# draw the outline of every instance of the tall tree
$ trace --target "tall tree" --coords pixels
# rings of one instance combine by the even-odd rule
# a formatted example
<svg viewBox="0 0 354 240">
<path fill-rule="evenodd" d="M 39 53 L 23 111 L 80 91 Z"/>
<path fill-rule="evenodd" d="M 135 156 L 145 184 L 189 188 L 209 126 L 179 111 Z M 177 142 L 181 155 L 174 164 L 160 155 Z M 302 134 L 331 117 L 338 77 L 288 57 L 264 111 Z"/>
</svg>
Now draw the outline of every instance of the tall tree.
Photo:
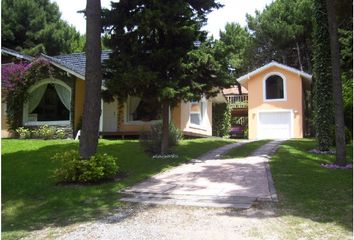
<svg viewBox="0 0 354 240">
<path fill-rule="evenodd" d="M 275 60 L 291 66 L 311 72 L 312 68 L 311 63 L 311 38 L 313 9 L 312 8 L 312 0 L 296 0 L 292 1 L 284 0 L 277 0 L 268 5 L 262 12 L 256 11 L 254 16 L 246 14 L 248 28 L 254 39 L 254 51 L 252 64 L 256 67 L 267 63 L 273 60 Z"/>
<path fill-rule="evenodd" d="M 325 0 L 314 0 L 314 11 L 315 17 L 313 37 L 313 55 L 314 85 L 313 87 L 314 115 L 316 135 L 318 142 L 320 151 L 328 151 L 332 143 L 333 109 L 333 101 L 331 75 L 331 61 L 329 36 L 326 5 Z"/>
<path fill-rule="evenodd" d="M 73 45 L 80 41 L 80 35 L 73 26 L 71 26 L 66 22 L 60 19 L 61 15 L 58 5 L 47 0 L 3 0 L 1 3 L 1 24 L 2 46 L 10 48 L 31 55 L 36 55 L 43 52 L 51 55 L 55 55 L 63 53 L 69 53 L 72 51 Z"/>
<path fill-rule="evenodd" d="M 335 114 L 335 125 L 336 147 L 336 164 L 342 165 L 346 163 L 345 152 L 345 135 L 344 112 L 343 103 L 342 86 L 340 70 L 340 56 L 338 36 L 338 27 L 336 18 L 334 0 L 326 0 L 328 20 L 330 43 L 331 60 L 332 78 L 333 94 Z"/>
<path fill-rule="evenodd" d="M 169 108 L 174 106 L 182 100 L 200 99 L 204 93 L 208 97 L 216 92 L 215 86 L 222 85 L 223 78 L 216 77 L 221 73 L 221 65 L 216 62 L 210 49 L 210 43 L 201 44 L 199 48 L 194 45 L 197 40 L 201 42 L 205 41 L 207 33 L 200 29 L 206 22 L 206 13 L 221 6 L 213 0 L 200 1 L 196 0 L 122 0 L 117 3 L 112 2 L 112 9 L 105 12 L 105 23 L 106 29 L 111 36 L 107 43 L 113 51 L 107 63 L 107 77 L 106 86 L 111 92 L 122 100 L 127 99 L 128 95 L 142 97 L 146 95 L 155 97 L 160 103 L 162 107 L 163 132 L 161 149 L 161 153 L 166 153 L 168 145 Z"/>
<path fill-rule="evenodd" d="M 100 0 L 87 0 L 86 11 L 86 53 L 86 65 L 85 80 L 86 84 L 84 106 L 80 144 L 80 156 L 84 159 L 88 159 L 97 152 L 99 129 L 99 120 L 101 112 L 101 90 L 102 80 L 101 57 L 101 31 L 102 27 L 101 20 L 101 5 Z"/>
</svg>

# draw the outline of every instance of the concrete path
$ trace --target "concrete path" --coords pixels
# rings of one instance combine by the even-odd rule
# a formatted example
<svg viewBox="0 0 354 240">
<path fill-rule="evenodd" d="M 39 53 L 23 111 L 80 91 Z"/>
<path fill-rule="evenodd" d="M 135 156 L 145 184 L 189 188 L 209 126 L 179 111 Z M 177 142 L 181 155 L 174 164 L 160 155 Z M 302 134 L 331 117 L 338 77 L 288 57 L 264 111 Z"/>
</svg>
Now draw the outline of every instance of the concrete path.
<svg viewBox="0 0 354 240">
<path fill-rule="evenodd" d="M 209 207 L 222 207 L 249 208 L 254 201 L 277 201 L 276 193 L 271 176 L 268 164 L 268 158 L 278 147 L 281 141 L 272 141 L 257 149 L 250 157 L 239 159 L 220 159 L 220 156 L 233 148 L 242 146 L 245 142 L 227 145 L 207 153 L 189 163 L 174 168 L 156 175 L 145 181 L 123 191 L 127 196 L 121 199 L 123 201 L 159 204 L 166 204 L 185 205 Z"/>
</svg>

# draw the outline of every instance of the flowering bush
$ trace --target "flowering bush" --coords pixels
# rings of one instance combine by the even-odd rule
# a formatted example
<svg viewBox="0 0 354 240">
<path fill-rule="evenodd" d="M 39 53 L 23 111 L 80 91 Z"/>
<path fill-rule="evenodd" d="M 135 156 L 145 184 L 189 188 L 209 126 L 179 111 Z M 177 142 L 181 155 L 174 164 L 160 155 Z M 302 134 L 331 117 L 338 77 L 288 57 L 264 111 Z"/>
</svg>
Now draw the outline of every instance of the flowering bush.
<svg viewBox="0 0 354 240">
<path fill-rule="evenodd" d="M 7 108 L 6 110 L 9 127 L 10 130 L 14 130 L 22 125 L 22 117 L 23 105 L 28 99 L 28 91 L 29 87 L 33 85 L 37 81 L 42 79 L 54 77 L 53 76 L 54 69 L 47 60 L 41 59 L 40 58 L 29 64 L 24 63 L 10 64 L 6 64 L 2 65 L 1 81 L 2 85 L 2 89 L 5 94 L 5 100 L 7 104 Z"/>
</svg>

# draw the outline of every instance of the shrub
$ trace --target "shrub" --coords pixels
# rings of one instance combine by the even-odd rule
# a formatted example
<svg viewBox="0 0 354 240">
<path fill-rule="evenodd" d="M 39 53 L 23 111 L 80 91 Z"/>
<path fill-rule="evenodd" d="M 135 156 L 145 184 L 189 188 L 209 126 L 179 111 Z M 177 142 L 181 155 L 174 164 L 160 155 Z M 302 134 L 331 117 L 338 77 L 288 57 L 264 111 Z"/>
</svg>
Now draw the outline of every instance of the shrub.
<svg viewBox="0 0 354 240">
<path fill-rule="evenodd" d="M 213 118 L 212 117 L 213 136 L 223 137 L 228 135 L 231 127 L 231 120 L 232 122 L 231 115 L 231 109 L 228 103 L 220 103 L 218 104 L 213 104 L 213 110 L 212 114 Z"/>
<path fill-rule="evenodd" d="M 118 166 L 116 162 L 117 159 L 115 157 L 105 154 L 97 154 L 93 156 L 87 160 L 80 159 L 78 151 L 72 150 L 62 153 L 57 153 L 52 159 L 60 162 L 61 166 L 54 173 L 55 178 L 60 182 L 73 183 L 92 183 L 107 179 L 113 179 L 118 171 Z"/>
<path fill-rule="evenodd" d="M 156 154 L 160 153 L 162 140 L 162 123 L 158 123 L 151 126 L 151 130 L 149 132 L 145 132 L 141 134 L 140 139 L 140 143 L 145 152 L 149 154 Z M 169 147 L 176 146 L 183 137 L 182 132 L 171 123 L 170 122 L 169 129 Z"/>
<path fill-rule="evenodd" d="M 19 134 L 19 138 L 22 139 L 27 139 L 31 137 L 31 131 L 29 129 L 22 127 L 20 127 L 16 129 L 16 132 Z"/>
<path fill-rule="evenodd" d="M 66 134 L 64 130 L 62 129 L 58 129 L 57 131 L 56 129 L 56 134 L 57 138 L 62 139 L 66 138 Z"/>
<path fill-rule="evenodd" d="M 42 126 L 38 129 L 39 135 L 41 138 L 48 139 L 53 139 L 55 135 L 56 131 L 56 128 L 52 127 L 49 127 L 48 125 L 44 125 Z"/>
</svg>

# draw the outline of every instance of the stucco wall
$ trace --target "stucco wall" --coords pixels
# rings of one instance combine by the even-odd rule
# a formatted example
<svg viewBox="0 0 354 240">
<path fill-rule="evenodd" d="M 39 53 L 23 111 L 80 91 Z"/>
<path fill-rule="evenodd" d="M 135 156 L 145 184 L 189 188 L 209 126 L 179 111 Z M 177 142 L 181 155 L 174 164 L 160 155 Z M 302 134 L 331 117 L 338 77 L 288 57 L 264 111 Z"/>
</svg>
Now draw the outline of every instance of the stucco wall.
<svg viewBox="0 0 354 240">
<path fill-rule="evenodd" d="M 8 128 L 6 112 L 6 103 L 2 102 L 1 105 L 1 137 L 3 138 L 10 137 L 10 132 L 9 134 Z"/>
<path fill-rule="evenodd" d="M 74 129 L 78 131 L 77 127 L 79 123 L 83 113 L 84 100 L 85 90 L 85 84 L 84 80 L 77 78 L 75 84 L 75 94 L 74 117 Z"/>
<path fill-rule="evenodd" d="M 248 80 L 247 85 L 249 100 L 248 99 L 249 109 L 248 115 L 249 127 L 249 139 L 257 139 L 257 112 L 264 110 L 268 110 L 289 109 L 293 110 L 294 116 L 293 123 L 294 121 L 294 138 L 303 138 L 303 108 L 302 104 L 303 100 L 302 81 L 300 77 L 296 74 L 280 68 L 274 66 L 263 71 L 252 77 Z M 280 73 L 285 76 L 287 101 L 278 101 L 266 102 L 264 101 L 263 84 L 266 75 L 273 72 Z"/>
</svg>

